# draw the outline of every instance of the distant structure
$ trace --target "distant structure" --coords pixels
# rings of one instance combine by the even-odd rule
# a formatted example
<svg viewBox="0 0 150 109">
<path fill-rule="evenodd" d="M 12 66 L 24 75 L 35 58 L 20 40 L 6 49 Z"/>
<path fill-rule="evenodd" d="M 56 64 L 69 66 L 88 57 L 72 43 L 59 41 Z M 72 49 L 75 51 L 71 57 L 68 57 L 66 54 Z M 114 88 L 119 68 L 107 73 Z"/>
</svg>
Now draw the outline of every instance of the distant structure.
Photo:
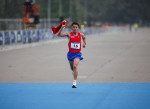
<svg viewBox="0 0 150 109">
<path fill-rule="evenodd" d="M 132 29 L 132 24 L 129 24 L 129 30 L 131 33 Z"/>
<path fill-rule="evenodd" d="M 138 24 L 136 22 L 134 25 L 136 32 L 138 29 Z"/>
<path fill-rule="evenodd" d="M 37 26 L 39 22 L 40 8 L 39 6 L 35 5 L 33 4 L 35 4 L 35 0 L 26 0 L 26 1 L 23 6 L 22 9 L 22 18 L 23 16 L 24 29 L 37 29 Z"/>
</svg>

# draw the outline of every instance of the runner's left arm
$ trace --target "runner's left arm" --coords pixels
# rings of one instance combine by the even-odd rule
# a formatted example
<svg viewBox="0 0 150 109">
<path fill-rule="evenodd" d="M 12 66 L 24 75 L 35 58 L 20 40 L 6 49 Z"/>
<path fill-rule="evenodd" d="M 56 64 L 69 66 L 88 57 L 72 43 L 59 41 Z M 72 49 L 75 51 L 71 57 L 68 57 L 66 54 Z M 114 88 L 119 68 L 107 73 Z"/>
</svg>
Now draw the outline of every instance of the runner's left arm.
<svg viewBox="0 0 150 109">
<path fill-rule="evenodd" d="M 81 36 L 83 40 L 83 48 L 85 48 L 86 42 L 86 36 L 85 38 L 84 33 L 81 33 Z"/>
</svg>

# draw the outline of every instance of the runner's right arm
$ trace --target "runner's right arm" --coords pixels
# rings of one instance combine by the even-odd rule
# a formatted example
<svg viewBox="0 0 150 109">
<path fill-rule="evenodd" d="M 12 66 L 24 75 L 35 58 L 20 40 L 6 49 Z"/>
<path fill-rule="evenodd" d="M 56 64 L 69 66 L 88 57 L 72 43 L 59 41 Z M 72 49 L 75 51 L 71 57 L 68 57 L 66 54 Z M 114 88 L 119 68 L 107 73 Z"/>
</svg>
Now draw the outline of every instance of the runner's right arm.
<svg viewBox="0 0 150 109">
<path fill-rule="evenodd" d="M 69 32 L 63 33 L 61 33 L 62 29 L 66 26 L 64 25 L 63 24 L 59 31 L 57 35 L 58 36 L 62 37 L 67 36 L 69 36 Z"/>
</svg>

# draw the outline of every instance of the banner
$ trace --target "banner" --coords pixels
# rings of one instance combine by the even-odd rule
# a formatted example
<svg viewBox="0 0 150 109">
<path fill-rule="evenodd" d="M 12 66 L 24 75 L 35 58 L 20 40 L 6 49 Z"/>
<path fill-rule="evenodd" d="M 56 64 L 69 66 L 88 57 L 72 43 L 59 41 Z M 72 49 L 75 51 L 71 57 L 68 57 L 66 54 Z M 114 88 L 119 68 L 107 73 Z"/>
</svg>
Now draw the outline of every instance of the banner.
<svg viewBox="0 0 150 109">
<path fill-rule="evenodd" d="M 10 44 L 10 39 L 9 32 L 4 32 L 5 38 L 5 44 Z"/>
<path fill-rule="evenodd" d="M 32 33 L 33 41 L 37 41 L 37 30 L 33 30 Z"/>
<path fill-rule="evenodd" d="M 24 42 L 22 43 L 27 43 L 28 41 L 28 36 L 27 31 L 23 31 L 23 40 Z"/>
<path fill-rule="evenodd" d="M 27 43 L 29 42 L 30 44 L 32 41 L 36 41 L 45 39 L 49 39 L 53 38 L 53 34 L 51 30 L 52 29 L 41 29 L 39 30 L 26 30 L 10 31 L 1 31 L 0 34 L 0 45 L 10 44 L 12 43 L 16 43 L 20 42 Z M 66 28 L 65 31 L 67 30 Z"/>
<path fill-rule="evenodd" d="M 37 40 L 40 40 L 40 33 L 38 29 L 37 32 Z"/>
<path fill-rule="evenodd" d="M 15 43 L 17 43 L 17 31 L 14 31 L 15 39 Z"/>
<path fill-rule="evenodd" d="M 27 36 L 28 38 L 27 42 L 31 43 L 32 41 L 31 30 L 27 30 Z"/>
<path fill-rule="evenodd" d="M 14 31 L 11 31 L 10 34 L 11 39 L 11 43 L 15 43 L 15 37 L 16 39 Z"/>
<path fill-rule="evenodd" d="M 23 42 L 24 41 L 23 38 L 23 31 L 17 31 L 17 42 Z"/>
<path fill-rule="evenodd" d="M 42 30 L 38 30 L 38 34 L 39 40 L 42 40 Z"/>
<path fill-rule="evenodd" d="M 10 44 L 12 43 L 11 31 L 8 32 L 9 36 Z"/>
<path fill-rule="evenodd" d="M 31 43 L 33 40 L 33 30 L 30 30 L 29 35 L 30 33 Z"/>
<path fill-rule="evenodd" d="M 0 45 L 4 45 L 4 40 L 3 42 L 4 36 L 4 32 L 0 32 Z"/>
<path fill-rule="evenodd" d="M 38 41 L 38 39 L 37 30 L 34 31 L 35 40 Z"/>
<path fill-rule="evenodd" d="M 44 28 L 42 31 L 42 39 L 45 39 L 46 37 L 46 30 Z"/>
<path fill-rule="evenodd" d="M 50 29 L 46 29 L 45 33 L 45 37 L 46 39 L 50 39 L 53 38 L 53 34 L 51 30 Z"/>
</svg>

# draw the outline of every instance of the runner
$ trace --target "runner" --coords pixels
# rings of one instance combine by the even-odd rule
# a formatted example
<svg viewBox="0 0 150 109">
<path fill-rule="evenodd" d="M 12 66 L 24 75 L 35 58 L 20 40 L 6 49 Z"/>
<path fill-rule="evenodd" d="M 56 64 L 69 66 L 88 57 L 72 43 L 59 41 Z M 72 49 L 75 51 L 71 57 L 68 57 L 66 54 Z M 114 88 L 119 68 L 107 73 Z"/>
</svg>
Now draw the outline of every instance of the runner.
<svg viewBox="0 0 150 109">
<path fill-rule="evenodd" d="M 81 56 L 83 54 L 79 51 L 81 51 L 81 36 L 82 38 L 84 43 L 83 44 L 83 48 L 85 48 L 86 43 L 86 39 L 83 33 L 80 33 L 78 32 L 79 28 L 79 24 L 77 22 L 73 22 L 71 26 L 72 30 L 72 32 L 61 33 L 62 29 L 66 26 L 64 25 L 62 25 L 62 26 L 58 33 L 58 36 L 62 36 L 60 37 L 67 36 L 69 39 L 69 44 L 68 42 L 69 52 L 67 54 L 68 62 L 69 60 L 70 67 L 72 71 L 73 77 L 74 75 L 74 79 L 73 83 L 72 88 L 77 88 L 76 83 L 77 85 L 77 80 L 78 70 L 77 66 L 78 66 L 79 61 L 83 59 Z"/>
</svg>

